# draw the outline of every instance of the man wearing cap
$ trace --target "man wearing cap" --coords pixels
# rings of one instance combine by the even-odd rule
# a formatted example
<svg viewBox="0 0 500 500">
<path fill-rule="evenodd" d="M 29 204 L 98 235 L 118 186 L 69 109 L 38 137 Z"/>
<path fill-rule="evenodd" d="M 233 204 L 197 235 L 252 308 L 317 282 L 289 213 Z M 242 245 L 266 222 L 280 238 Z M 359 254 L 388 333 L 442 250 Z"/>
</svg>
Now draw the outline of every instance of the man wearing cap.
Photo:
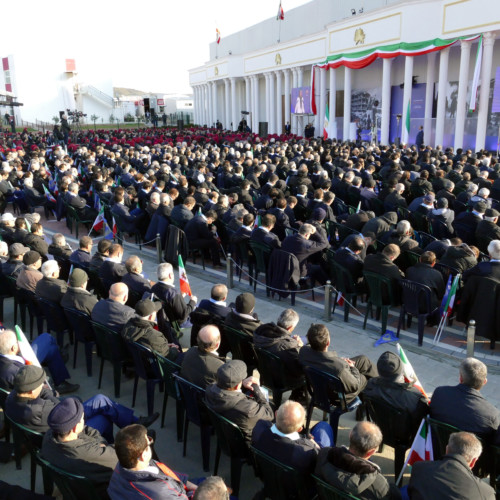
<svg viewBox="0 0 500 500">
<path fill-rule="evenodd" d="M 253 335 L 254 331 L 262 324 L 257 315 L 254 311 L 255 307 L 255 297 L 252 293 L 246 292 L 236 296 L 235 305 L 226 316 L 224 321 L 224 325 L 243 332 L 249 335 Z"/>
<path fill-rule="evenodd" d="M 435 195 L 433 193 L 429 193 L 424 196 L 424 197 L 422 202 L 415 211 L 415 213 L 418 213 L 427 217 L 434 208 Z"/>
<path fill-rule="evenodd" d="M 480 250 L 484 252 L 487 248 L 487 246 L 491 240 L 500 240 L 500 226 L 498 226 L 498 221 L 500 214 L 496 209 L 488 208 L 485 212 L 483 220 L 480 221 L 477 226 L 475 236 Z"/>
<path fill-rule="evenodd" d="M 46 261 L 49 247 L 47 243 L 44 238 L 44 234 L 43 227 L 40 223 L 34 223 L 31 227 L 31 233 L 26 236 L 23 243 L 39 253 L 44 261 Z"/>
<path fill-rule="evenodd" d="M 161 301 L 153 301 L 149 299 L 137 301 L 135 308 L 136 315 L 131 317 L 125 325 L 121 333 L 122 337 L 128 342 L 137 342 L 150 348 L 157 353 L 166 358 L 179 361 L 179 349 L 173 344 L 169 344 L 164 335 L 159 331 L 155 329 L 157 313 L 162 307 Z"/>
<path fill-rule="evenodd" d="M 400 357 L 390 351 L 386 351 L 379 358 L 377 362 L 378 377 L 374 377 L 369 379 L 362 395 L 390 406 L 396 410 L 400 410 L 404 412 L 408 415 L 411 422 L 411 428 L 404 430 L 408 435 L 415 433 L 423 417 L 428 414 L 429 410 L 428 405 L 429 401 L 411 382 L 406 384 L 403 374 L 403 367 Z"/>
<path fill-rule="evenodd" d="M 69 286 L 61 301 L 61 307 L 75 309 L 83 312 L 90 316 L 94 307 L 98 301 L 97 297 L 87 290 L 88 276 L 84 270 L 75 267 L 69 279 Z"/>
<path fill-rule="evenodd" d="M 60 350 L 54 337 L 48 333 L 42 333 L 30 344 L 39 362 L 47 367 L 55 384 L 55 388 L 60 394 L 64 394 L 75 391 L 79 388 L 79 384 L 73 384 L 69 382 L 70 376 L 62 358 Z M 15 376 L 21 367 L 25 365 L 25 361 L 21 354 L 19 344 L 15 333 L 11 330 L 0 330 L 0 387 L 9 390 L 13 389 Z"/>
<path fill-rule="evenodd" d="M 36 285 L 43 277 L 43 275 L 39 270 L 42 265 L 42 258 L 38 252 L 32 250 L 23 255 L 23 263 L 24 265 L 21 269 L 16 280 L 17 287 L 35 293 Z"/>
<path fill-rule="evenodd" d="M 4 276 L 15 276 L 16 280 L 23 266 L 23 258 L 26 253 L 31 250 L 27 247 L 26 247 L 20 243 L 13 243 L 9 248 L 9 261 L 2 263 L 1 269 Z"/>
<path fill-rule="evenodd" d="M 217 369 L 216 382 L 206 388 L 205 401 L 208 407 L 238 425 L 248 441 L 250 441 L 253 428 L 259 420 L 267 420 L 272 421 L 274 417 L 272 408 L 261 391 L 258 380 L 252 376 L 247 378 L 247 365 L 242 360 L 231 360 Z M 243 393 L 242 389 L 250 392 L 250 397 Z"/>
<path fill-rule="evenodd" d="M 41 271 L 44 277 L 37 283 L 35 292 L 37 296 L 54 302 L 60 303 L 67 290 L 67 283 L 59 279 L 59 274 L 60 270 L 57 261 L 53 260 L 49 260 L 42 264 Z"/>
<path fill-rule="evenodd" d="M 122 283 L 114 283 L 109 290 L 109 297 L 106 299 L 101 299 L 94 307 L 91 314 L 92 320 L 105 326 L 116 332 L 121 332 L 128 320 L 135 315 L 135 310 L 126 305 L 128 298 L 128 286 Z"/>
</svg>

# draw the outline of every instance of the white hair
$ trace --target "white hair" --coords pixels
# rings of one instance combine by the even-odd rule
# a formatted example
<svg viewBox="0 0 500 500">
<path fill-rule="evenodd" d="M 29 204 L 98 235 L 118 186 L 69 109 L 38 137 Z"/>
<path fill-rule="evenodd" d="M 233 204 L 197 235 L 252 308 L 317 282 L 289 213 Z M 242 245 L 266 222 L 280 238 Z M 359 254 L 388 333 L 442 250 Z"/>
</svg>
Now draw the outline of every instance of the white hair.
<svg viewBox="0 0 500 500">
<path fill-rule="evenodd" d="M 42 264 L 41 271 L 44 277 L 50 277 L 59 270 L 59 266 L 56 260 L 49 260 Z"/>
<path fill-rule="evenodd" d="M 492 240 L 489 244 L 487 248 L 487 250 L 491 258 L 496 260 L 500 260 L 500 240 Z"/>
<path fill-rule="evenodd" d="M 163 263 L 158 266 L 157 271 L 158 280 L 161 281 L 165 281 L 169 276 L 173 275 L 173 268 L 171 264 L 169 263 Z"/>
</svg>

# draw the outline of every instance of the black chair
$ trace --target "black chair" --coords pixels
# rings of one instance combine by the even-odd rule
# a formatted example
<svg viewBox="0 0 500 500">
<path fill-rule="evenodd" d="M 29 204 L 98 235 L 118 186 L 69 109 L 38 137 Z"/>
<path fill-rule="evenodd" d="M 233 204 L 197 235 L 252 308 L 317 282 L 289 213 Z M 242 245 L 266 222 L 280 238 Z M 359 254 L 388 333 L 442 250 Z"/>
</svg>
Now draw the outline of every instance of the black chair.
<svg viewBox="0 0 500 500">
<path fill-rule="evenodd" d="M 273 458 L 252 446 L 250 448 L 254 461 L 257 476 L 263 481 L 264 485 L 263 493 L 265 497 L 274 500 L 300 500 L 310 498 L 313 488 L 309 476 Z"/>
<path fill-rule="evenodd" d="M 221 452 L 230 458 L 231 481 L 230 481 L 234 496 L 238 498 L 240 485 L 242 467 L 244 463 L 250 463 L 251 458 L 248 446 L 242 431 L 238 426 L 213 410 L 207 406 L 207 412 L 210 420 L 215 430 L 217 438 L 217 445 L 214 472 L 214 475 L 217 475 Z"/>
<path fill-rule="evenodd" d="M 381 313 L 381 335 L 385 334 L 387 327 L 389 307 L 397 305 L 396 295 L 393 289 L 393 285 L 392 280 L 382 275 L 366 271 L 363 274 L 368 287 L 369 293 L 364 321 L 363 324 L 363 329 L 366 328 L 367 319 L 369 314 L 373 316 L 372 307 L 375 306 L 377 311 L 376 315 L 378 320 Z"/>
<path fill-rule="evenodd" d="M 205 390 L 175 374 L 173 374 L 179 386 L 185 411 L 183 442 L 183 456 L 186 457 L 188 427 L 190 422 L 200 427 L 201 443 L 203 467 L 204 471 L 209 471 L 210 443 L 210 439 L 212 428 L 204 411 L 205 407 L 204 402 Z"/>
<path fill-rule="evenodd" d="M 0 272 L 0 321 L 4 321 L 4 300 L 13 297 L 11 293 L 11 289 L 6 276 Z"/>
<path fill-rule="evenodd" d="M 67 282 L 69 277 L 70 270 L 72 265 L 68 258 L 60 256 L 53 256 L 55 261 L 58 263 L 59 267 L 59 279 L 60 279 Z"/>
<path fill-rule="evenodd" d="M 86 271 L 89 277 L 89 281 L 88 288 L 93 290 L 99 299 L 108 297 L 109 287 L 107 290 L 104 286 L 99 276 L 98 272 L 89 268 L 87 271 Z"/>
<path fill-rule="evenodd" d="M 500 489 L 500 447 L 495 445 L 490 445 L 491 468 L 490 471 L 490 485 L 494 488 L 497 493 L 497 498 L 499 497 Z"/>
<path fill-rule="evenodd" d="M 360 500 L 360 498 L 352 495 L 341 490 L 328 483 L 316 476 L 312 474 L 312 478 L 315 482 L 318 493 L 319 500 L 343 500 L 347 499 L 354 500 Z"/>
<path fill-rule="evenodd" d="M 260 243 L 250 240 L 249 242 L 249 246 L 255 258 L 254 277 L 254 292 L 256 291 L 258 276 L 259 278 L 259 273 L 263 273 L 265 277 L 266 287 L 266 293 L 269 298 L 270 292 L 268 274 L 268 266 L 272 248 L 266 244 Z"/>
<path fill-rule="evenodd" d="M 135 308 L 136 303 L 142 299 L 142 294 L 136 291 L 129 289 L 128 298 L 126 305 L 132 308 Z"/>
<path fill-rule="evenodd" d="M 460 270 L 452 266 L 449 266 L 445 264 L 439 262 L 435 262 L 434 269 L 438 270 L 443 276 L 444 281 L 445 283 L 447 282 L 450 275 L 453 277 L 460 273 Z"/>
<path fill-rule="evenodd" d="M 410 221 L 412 225 L 414 230 L 421 231 L 426 233 L 430 233 L 430 225 L 428 216 L 418 212 L 411 212 Z"/>
<path fill-rule="evenodd" d="M 137 342 L 125 342 L 133 360 L 135 368 L 135 375 L 133 392 L 132 407 L 135 407 L 138 383 L 139 378 L 143 379 L 146 383 L 146 395 L 147 399 L 148 417 L 154 413 L 154 401 L 156 384 L 163 382 L 163 378 L 158 364 L 156 356 L 150 348 Z"/>
<path fill-rule="evenodd" d="M 334 435 L 334 442 L 336 445 L 339 419 L 342 414 L 355 410 L 361 403 L 360 397 L 356 397 L 347 405 L 345 388 L 341 380 L 336 376 L 309 366 L 305 366 L 304 370 L 308 384 L 308 388 L 311 395 L 311 400 L 307 411 L 306 432 L 309 428 L 313 411 L 315 407 L 330 415 L 330 422 Z"/>
<path fill-rule="evenodd" d="M 257 360 L 253 341 L 253 337 L 243 332 L 224 325 L 223 330 L 224 336 L 229 344 L 229 349 L 232 354 L 232 359 L 238 359 L 243 361 L 246 363 L 249 376 L 252 374 L 253 370 L 257 365 Z"/>
<path fill-rule="evenodd" d="M 93 223 L 93 220 L 85 220 L 81 219 L 76 209 L 67 203 L 66 205 L 67 212 L 66 217 L 70 224 L 70 229 L 71 235 L 73 232 L 73 223 L 75 228 L 76 237 L 78 240 L 79 234 L 79 225 L 84 224 L 88 230 L 88 225 Z"/>
<path fill-rule="evenodd" d="M 357 293 L 355 290 L 355 283 L 349 271 L 334 260 L 334 252 L 328 249 L 327 254 L 328 263 L 330 270 L 330 275 L 335 285 L 336 290 L 334 291 L 333 312 L 334 314 L 336 307 L 340 291 L 345 300 L 344 305 L 344 322 L 348 322 L 350 307 L 350 302 L 356 307 L 357 299 Z"/>
<path fill-rule="evenodd" d="M 475 245 L 475 228 L 466 224 L 460 222 L 455 219 L 453 223 L 453 226 L 455 230 L 455 235 L 461 239 L 465 243 L 469 245 Z"/>
<path fill-rule="evenodd" d="M 452 238 L 453 234 L 450 230 L 448 226 L 445 222 L 434 217 L 431 217 L 430 222 L 430 226 L 431 232 L 434 237 L 439 240 Z"/>
<path fill-rule="evenodd" d="M 18 291 L 18 298 L 20 304 L 24 304 L 28 313 L 29 318 L 30 322 L 30 341 L 33 337 L 34 324 L 36 320 L 38 336 L 43 332 L 43 328 L 45 316 L 44 316 L 43 312 L 38 303 L 38 300 L 34 292 L 24 289 L 19 288 Z"/>
<path fill-rule="evenodd" d="M 291 295 L 291 305 L 295 306 L 295 291 L 297 290 L 300 279 L 300 267 L 298 259 L 295 255 L 280 249 L 275 249 L 270 254 L 267 272 L 269 283 L 273 285 L 273 288 L 280 290 L 289 290 L 289 292 L 279 292 L 272 290 L 271 295 L 272 299 L 276 293 L 280 300 Z M 284 263 L 290 264 L 292 268 L 291 272 L 289 276 L 284 276 L 283 270 L 285 265 Z M 266 277 L 266 284 L 268 283 Z"/>
<path fill-rule="evenodd" d="M 247 265 L 248 273 L 249 284 L 252 285 L 252 278 L 254 271 L 254 265 L 253 254 L 250 253 L 249 245 L 249 241 L 250 240 L 246 239 L 232 245 L 235 252 L 236 260 L 238 267 L 238 278 L 240 282 L 245 264 Z"/>
<path fill-rule="evenodd" d="M 64 334 L 69 331 L 71 344 L 72 342 L 72 333 L 62 307 L 59 303 L 43 298 L 37 297 L 47 323 L 47 329 L 51 332 L 56 332 L 57 342 L 60 348 L 64 346 Z"/>
<path fill-rule="evenodd" d="M 5 416 L 5 403 L 6 399 L 10 392 L 4 388 L 0 387 L 0 408 L 2 409 L 4 417 L 4 435 L 6 443 L 10 443 L 11 430 L 9 421 Z"/>
<path fill-rule="evenodd" d="M 281 404 L 283 393 L 306 385 L 305 377 L 296 378 L 292 378 L 288 373 L 282 360 L 275 354 L 265 349 L 255 347 L 255 351 L 257 355 L 257 364 L 262 386 L 270 388 L 273 394 L 273 403 L 277 409 Z"/>
<path fill-rule="evenodd" d="M 422 231 L 414 231 L 415 239 L 419 244 L 419 248 L 423 249 L 428 245 L 434 241 L 436 241 L 437 238 L 432 235 Z"/>
<path fill-rule="evenodd" d="M 90 316 L 86 313 L 73 308 L 63 308 L 66 318 L 72 329 L 74 334 L 74 350 L 73 369 L 76 369 L 76 361 L 79 342 L 84 344 L 87 374 L 90 378 L 92 375 L 92 353 L 95 342 L 95 335 L 92 326 Z"/>
<path fill-rule="evenodd" d="M 19 305 L 18 288 L 16 284 L 16 277 L 12 276 L 7 276 L 3 275 L 6 279 L 6 286 L 9 291 L 10 296 L 14 298 L 14 324 L 17 324 L 18 313 L 18 309 L 20 310 L 20 314 L 22 315 L 21 310 L 21 306 Z"/>
<path fill-rule="evenodd" d="M 414 266 L 418 263 L 420 258 L 420 254 L 407 250 L 403 250 L 398 258 L 394 262 L 404 273 L 410 267 Z"/>
<path fill-rule="evenodd" d="M 399 281 L 402 293 L 402 302 L 398 324 L 397 337 L 399 337 L 401 327 L 404 321 L 405 315 L 408 314 L 407 328 L 411 327 L 411 317 L 418 317 L 418 345 L 422 345 L 423 341 L 423 337 L 426 318 L 432 313 L 431 300 L 432 291 L 428 286 L 420 284 L 410 280 L 403 279 Z"/>
</svg>

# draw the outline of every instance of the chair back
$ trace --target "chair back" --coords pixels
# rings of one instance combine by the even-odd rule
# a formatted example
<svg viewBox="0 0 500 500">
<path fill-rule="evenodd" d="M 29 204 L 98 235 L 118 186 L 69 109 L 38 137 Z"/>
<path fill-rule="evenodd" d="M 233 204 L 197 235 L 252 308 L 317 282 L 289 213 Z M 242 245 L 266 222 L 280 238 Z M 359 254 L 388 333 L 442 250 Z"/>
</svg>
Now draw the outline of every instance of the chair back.
<svg viewBox="0 0 500 500">
<path fill-rule="evenodd" d="M 369 299 L 371 303 L 377 307 L 381 307 L 385 305 L 396 305 L 396 294 L 394 293 L 392 280 L 382 275 L 367 271 L 366 270 L 363 274 L 369 290 Z"/>
<path fill-rule="evenodd" d="M 128 298 L 126 305 L 127 305 L 132 308 L 135 308 L 136 303 L 142 299 L 142 294 L 139 292 L 129 289 Z"/>
<path fill-rule="evenodd" d="M 460 273 L 460 270 L 454 267 L 438 262 L 436 262 L 434 266 L 434 269 L 438 270 L 442 275 L 445 282 L 446 283 L 447 282 L 450 275 L 450 273 L 453 277 Z"/>
<path fill-rule="evenodd" d="M 335 261 L 332 254 L 329 252 L 327 257 L 329 262 L 333 269 L 335 278 L 335 285 L 338 291 L 345 295 L 355 292 L 355 284 L 352 276 L 346 268 Z"/>
<path fill-rule="evenodd" d="M 263 273 L 267 275 L 267 270 L 268 264 L 272 249 L 269 245 L 250 240 L 249 241 L 249 246 L 251 250 L 255 257 L 256 265 L 256 271 Z"/>
<path fill-rule="evenodd" d="M 204 422 L 202 419 L 202 404 L 204 408 L 204 404 L 205 390 L 202 388 L 190 382 L 174 373 L 174 377 L 178 385 L 186 413 L 186 416 L 189 421 L 200 427 Z"/>
<path fill-rule="evenodd" d="M 406 271 L 410 267 L 415 265 L 419 262 L 420 254 L 407 250 L 403 250 L 400 255 L 394 262 L 402 271 Z"/>
<path fill-rule="evenodd" d="M 122 362 L 126 357 L 127 349 L 124 341 L 120 334 L 97 322 L 91 321 L 92 328 L 93 328 L 98 349 L 98 355 L 104 359 L 113 363 Z"/>
<path fill-rule="evenodd" d="M 90 316 L 84 312 L 73 308 L 63 308 L 66 318 L 68 322 L 71 326 L 76 339 L 81 342 L 91 342 L 95 340 L 95 336 L 94 331 L 92 327 L 91 320 Z"/>
<path fill-rule="evenodd" d="M 59 278 L 64 281 L 67 281 L 68 279 L 71 266 L 71 263 L 68 258 L 60 256 L 53 256 L 55 261 L 58 263 L 60 270 L 59 274 Z"/>
<path fill-rule="evenodd" d="M 312 393 L 312 402 L 314 406 L 326 412 L 330 412 L 332 406 L 338 406 L 343 412 L 347 412 L 348 408 L 345 396 L 345 389 L 343 383 L 337 376 L 317 369 L 310 366 L 304 366 L 304 372 Z"/>
<path fill-rule="evenodd" d="M 402 302 L 407 313 L 417 317 L 421 314 L 430 314 L 432 311 L 431 301 L 432 291 L 428 286 L 405 279 L 399 281 L 402 292 Z"/>
<path fill-rule="evenodd" d="M 38 297 L 38 302 L 42 305 L 42 309 L 47 322 L 48 328 L 51 332 L 52 331 L 59 333 L 69 329 L 69 325 L 65 315 L 62 307 L 59 303 L 43 298 Z"/>
<path fill-rule="evenodd" d="M 100 298 L 108 298 L 108 289 L 105 288 L 101 280 L 97 271 L 89 268 L 86 272 L 88 273 L 89 279 L 89 288 L 93 289 L 96 295 Z"/>
<path fill-rule="evenodd" d="M 419 248 L 423 249 L 432 242 L 437 240 L 435 239 L 438 239 L 432 235 L 427 233 L 423 231 L 414 231 L 416 241 L 419 243 Z"/>
<path fill-rule="evenodd" d="M 359 497 L 354 496 L 337 488 L 314 475 L 311 476 L 315 483 L 318 492 L 319 500 L 342 500 L 347 499 L 356 500 L 360 500 Z"/>
<path fill-rule="evenodd" d="M 37 454 L 41 447 L 43 438 L 43 433 L 38 432 L 31 429 L 23 425 L 16 422 L 7 415 L 5 416 L 9 421 L 10 426 L 12 430 L 13 435 L 16 446 L 25 445 L 31 454 Z"/>
<path fill-rule="evenodd" d="M 455 230 L 455 235 L 460 238 L 464 242 L 470 245 L 475 244 L 475 231 L 474 227 L 460 222 L 455 220 L 453 226 Z"/>
<path fill-rule="evenodd" d="M 255 351 L 252 337 L 244 332 L 232 328 L 224 325 L 223 327 L 225 336 L 228 341 L 232 355 L 232 359 L 238 359 L 244 361 L 248 367 L 254 367 L 257 363 Z"/>
<path fill-rule="evenodd" d="M 414 229 L 418 231 L 422 231 L 428 233 L 430 232 L 430 227 L 429 220 L 428 216 L 418 212 L 411 212 L 410 221 Z"/>
<path fill-rule="evenodd" d="M 174 377 L 180 370 L 181 366 L 174 362 L 158 354 L 156 356 L 161 376 L 165 386 L 164 389 L 168 395 L 172 397 L 176 400 L 180 400 L 180 393 L 179 388 Z"/>
<path fill-rule="evenodd" d="M 264 489 L 266 493 L 266 497 L 276 500 L 300 500 L 311 497 L 311 493 L 305 474 L 273 458 L 252 446 L 250 448 L 258 477 L 260 477 L 264 484 Z"/>
<path fill-rule="evenodd" d="M 150 348 L 137 342 L 126 342 L 126 345 L 131 355 L 135 365 L 136 375 L 144 380 L 162 380 L 162 374 L 155 354 Z"/>
<path fill-rule="evenodd" d="M 435 238 L 440 240 L 452 237 L 454 235 L 450 231 L 448 225 L 443 221 L 435 217 L 431 217 L 430 222 L 431 227 L 430 227 L 432 234 Z"/>
<path fill-rule="evenodd" d="M 338 224 L 337 229 L 340 244 L 350 235 L 352 234 L 359 235 L 359 231 L 356 230 L 349 227 L 344 224 Z"/>
</svg>

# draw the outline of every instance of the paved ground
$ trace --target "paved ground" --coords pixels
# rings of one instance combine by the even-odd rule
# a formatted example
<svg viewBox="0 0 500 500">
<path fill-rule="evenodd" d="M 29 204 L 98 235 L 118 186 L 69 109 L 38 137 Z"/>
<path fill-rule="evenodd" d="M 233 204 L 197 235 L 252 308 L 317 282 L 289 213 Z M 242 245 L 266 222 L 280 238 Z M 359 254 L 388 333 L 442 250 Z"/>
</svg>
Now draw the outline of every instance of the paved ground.
<svg viewBox="0 0 500 500">
<path fill-rule="evenodd" d="M 430 395 L 437 386 L 458 383 L 458 365 L 464 354 L 463 349 L 439 347 L 434 349 L 425 341 L 423 349 L 416 346 L 416 334 L 402 332 L 401 342 L 425 390 Z M 332 347 L 342 356 L 352 356 L 363 353 L 375 362 L 384 350 L 395 350 L 395 345 L 389 343 L 375 348 L 374 343 L 378 337 L 379 323 L 370 320 L 366 330 L 362 330 L 359 314 L 351 313 L 348 324 L 343 322 L 341 308 L 333 319 L 327 323 L 332 335 Z M 175 435 L 175 406 L 169 401 L 165 428 L 161 430 L 159 422 L 153 426 L 157 431 L 156 449 L 161 459 L 174 469 L 188 473 L 194 478 L 206 475 L 201 469 L 201 459 L 199 429 L 193 426 L 189 429 L 187 457 L 182 457 L 182 444 L 177 442 Z M 202 270 L 200 266 L 188 263 L 186 267 L 193 292 L 199 299 L 208 298 L 212 284 L 226 281 L 225 273 L 218 271 Z M 295 307 L 301 318 L 296 331 L 303 336 L 312 322 L 324 322 L 323 304 L 319 302 L 321 294 L 317 294 L 316 303 L 299 299 Z M 94 375 L 91 379 L 86 376 L 82 349 L 80 349 L 76 370 L 70 369 L 73 380 L 82 384 L 78 395 L 84 399 L 97 393 L 98 360 L 94 356 Z M 280 301 L 267 298 L 263 289 L 258 287 L 256 309 L 262 322 L 274 321 L 282 310 L 290 306 L 290 299 Z M 500 379 L 496 358 L 488 354 L 484 361 L 491 367 L 487 385 L 483 390 L 486 397 L 500 409 L 500 394 L 498 390 Z M 0 465 L 0 476 L 14 483 L 29 487 L 29 459 L 25 457 L 22 471 L 16 471 L 13 462 Z M 144 249 L 140 252 L 131 245 L 125 244 L 126 256 L 139 253 L 144 262 L 144 270 L 150 279 L 155 279 L 156 257 L 154 249 Z M 260 481 L 254 477 L 253 470 L 244 466 L 240 498 L 244 500 L 251 499 L 260 487 Z M 393 449 L 385 447 L 384 453 L 374 458 L 389 479 L 393 479 Z M 354 415 L 348 414 L 341 417 L 338 444 L 347 444 L 349 431 L 354 422 Z M 119 400 L 122 404 L 131 405 L 133 380 L 122 380 L 122 394 Z M 112 370 L 106 365 L 103 384 L 100 392 L 112 396 Z M 250 290 L 247 281 L 243 279 L 240 284 L 235 278 L 235 287 L 230 290 L 228 301 L 233 301 L 240 292 Z M 146 412 L 145 393 L 140 385 L 136 410 L 139 415 Z M 222 457 L 219 473 L 229 482 L 229 459 Z M 11 300 L 5 304 L 5 324 L 10 327 L 13 321 Z M 48 232 L 62 230 L 63 223 L 43 223 Z M 213 471 L 216 442 L 213 438 L 210 463 Z M 162 395 L 156 392 L 155 409 L 161 408 Z M 37 490 L 41 491 L 41 480 L 38 476 Z M 189 335 L 184 335 L 183 342 L 189 342 Z M 319 412 L 314 418 L 320 418 Z M 75 240 L 71 241 L 74 249 Z"/>
</svg>

